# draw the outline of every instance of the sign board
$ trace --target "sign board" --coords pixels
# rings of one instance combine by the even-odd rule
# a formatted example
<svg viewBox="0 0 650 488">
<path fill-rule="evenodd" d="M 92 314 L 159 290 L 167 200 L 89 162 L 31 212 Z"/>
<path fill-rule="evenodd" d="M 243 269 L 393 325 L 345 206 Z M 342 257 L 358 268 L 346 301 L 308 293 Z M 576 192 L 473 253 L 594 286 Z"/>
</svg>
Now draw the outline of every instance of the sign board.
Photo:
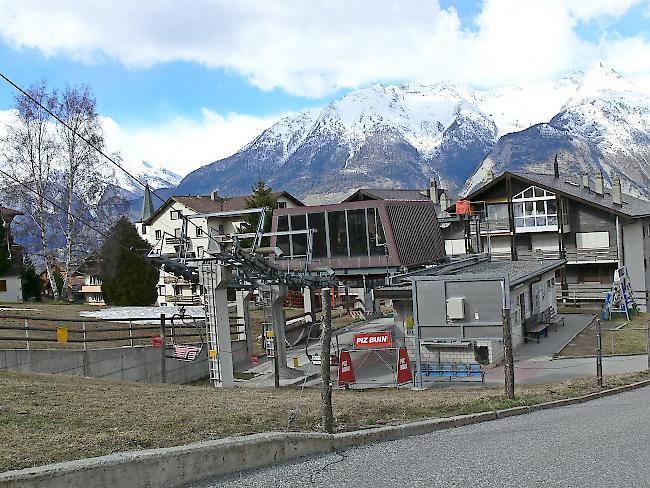
<svg viewBox="0 0 650 488">
<path fill-rule="evenodd" d="M 350 353 L 347 351 L 342 351 L 340 354 L 339 365 L 338 378 L 338 382 L 339 386 L 343 386 L 353 384 L 356 382 L 355 375 L 352 364 Z"/>
<path fill-rule="evenodd" d="M 379 332 L 356 334 L 354 336 L 354 347 L 359 348 L 370 348 L 391 347 L 391 336 L 390 332 Z"/>
<path fill-rule="evenodd" d="M 211 359 L 215 359 L 217 356 L 217 351 L 215 350 L 209 350 L 209 358 Z"/>
<path fill-rule="evenodd" d="M 62 343 L 67 343 L 68 339 L 68 329 L 63 327 L 58 327 L 57 326 L 56 331 L 57 342 Z"/>
<path fill-rule="evenodd" d="M 160 335 L 156 335 L 151 338 L 152 344 L 154 348 L 160 348 L 164 347 L 163 340 L 161 336 Z"/>
<path fill-rule="evenodd" d="M 399 350 L 397 368 L 397 381 L 398 385 L 408 382 L 413 380 L 411 369 L 410 362 L 406 348 L 400 348 Z"/>
</svg>

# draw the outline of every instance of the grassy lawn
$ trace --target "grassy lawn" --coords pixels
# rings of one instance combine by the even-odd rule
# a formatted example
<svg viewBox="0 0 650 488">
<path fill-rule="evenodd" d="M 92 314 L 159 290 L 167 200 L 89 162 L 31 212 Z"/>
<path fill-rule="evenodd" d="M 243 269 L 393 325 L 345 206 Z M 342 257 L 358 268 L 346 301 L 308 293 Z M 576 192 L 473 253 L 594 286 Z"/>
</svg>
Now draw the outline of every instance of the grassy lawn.
<svg viewBox="0 0 650 488">
<path fill-rule="evenodd" d="M 645 328 L 650 320 L 650 313 L 640 313 L 633 316 L 631 321 L 618 330 L 605 330 L 614 329 L 625 323 L 626 319 L 619 316 L 609 321 L 601 321 L 603 354 L 608 355 L 639 354 L 645 354 L 647 341 Z M 560 356 L 592 356 L 596 354 L 596 325 L 585 329 L 569 344 L 561 351 Z"/>
<path fill-rule="evenodd" d="M 305 390 L 301 396 L 298 389 L 245 389 L 219 390 L 205 386 L 153 385 L 106 381 L 54 375 L 32 375 L 0 372 L 0 471 L 8 470 L 129 450 L 178 445 L 196 441 L 268 431 L 301 430 L 319 430 L 319 390 Z M 516 400 L 506 400 L 501 388 L 464 386 L 421 391 L 410 390 L 334 391 L 333 398 L 337 429 L 341 431 L 422 419 L 485 411 L 582 395 L 598 390 L 594 380 L 584 379 L 544 385 L 529 385 L 518 387 Z M 608 386 L 624 384 L 650 377 L 647 373 L 606 377 Z M 288 415 L 296 408 L 297 419 L 288 427 Z"/>
</svg>

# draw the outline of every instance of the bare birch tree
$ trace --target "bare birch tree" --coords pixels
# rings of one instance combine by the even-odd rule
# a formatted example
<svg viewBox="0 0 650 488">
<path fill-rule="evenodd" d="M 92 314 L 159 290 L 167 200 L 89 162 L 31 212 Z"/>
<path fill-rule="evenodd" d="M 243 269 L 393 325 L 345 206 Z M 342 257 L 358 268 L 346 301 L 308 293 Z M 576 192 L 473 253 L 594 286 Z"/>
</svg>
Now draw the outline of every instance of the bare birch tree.
<svg viewBox="0 0 650 488">
<path fill-rule="evenodd" d="M 62 150 L 62 167 L 63 193 L 62 198 L 63 206 L 66 210 L 62 227 L 65 240 L 63 260 L 63 294 L 67 293 L 71 265 L 74 261 L 80 228 L 79 223 L 75 221 L 74 215 L 93 213 L 89 206 L 95 206 L 94 197 L 103 191 L 102 180 L 99 170 L 100 154 L 84 140 L 91 142 L 94 148 L 104 149 L 104 138 L 96 107 L 96 100 L 87 85 L 72 87 L 68 85 L 61 95 L 56 114 L 68 125 L 57 124 L 58 134 Z"/>
<path fill-rule="evenodd" d="M 52 210 L 46 199 L 52 198 L 56 159 L 59 151 L 54 127 L 47 112 L 32 101 L 31 97 L 49 110 L 57 110 L 57 92 L 49 91 L 45 81 L 31 85 L 26 91 L 29 96 L 22 94 L 17 95 L 15 104 L 16 122 L 7 127 L 7 132 L 3 140 L 8 167 L 13 176 L 34 191 L 28 191 L 7 181 L 5 186 L 10 189 L 12 197 L 29 216 L 37 229 L 40 239 L 40 245 L 48 279 L 55 301 L 61 297 L 53 272 L 55 261 L 48 242 L 48 229 L 52 219 Z"/>
</svg>

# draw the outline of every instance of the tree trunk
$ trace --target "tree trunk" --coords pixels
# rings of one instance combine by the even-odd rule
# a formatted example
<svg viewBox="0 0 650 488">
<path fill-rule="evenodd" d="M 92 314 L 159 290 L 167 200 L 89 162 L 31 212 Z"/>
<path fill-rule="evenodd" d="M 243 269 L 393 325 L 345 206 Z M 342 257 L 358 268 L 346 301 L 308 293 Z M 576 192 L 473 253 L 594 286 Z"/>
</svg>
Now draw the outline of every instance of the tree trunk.
<svg viewBox="0 0 650 488">
<path fill-rule="evenodd" d="M 322 330 L 320 343 L 321 355 L 321 388 L 322 420 L 323 430 L 327 433 L 334 433 L 334 424 L 332 406 L 332 388 L 330 378 L 330 348 L 332 327 L 331 326 L 331 309 L 330 288 L 323 288 L 322 293 L 323 309 Z"/>
</svg>

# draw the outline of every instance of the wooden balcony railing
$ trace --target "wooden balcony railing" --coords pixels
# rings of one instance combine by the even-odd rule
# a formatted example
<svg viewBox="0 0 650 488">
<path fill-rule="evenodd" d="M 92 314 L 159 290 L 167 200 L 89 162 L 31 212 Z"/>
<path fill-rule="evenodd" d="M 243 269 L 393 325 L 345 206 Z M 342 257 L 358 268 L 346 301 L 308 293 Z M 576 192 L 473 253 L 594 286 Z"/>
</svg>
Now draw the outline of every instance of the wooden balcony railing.
<svg viewBox="0 0 650 488">
<path fill-rule="evenodd" d="M 197 295 L 166 295 L 165 299 L 167 303 L 173 303 L 187 305 L 200 305 L 200 297 Z"/>
<path fill-rule="evenodd" d="M 480 230 L 481 234 L 488 234 L 488 229 L 490 234 L 508 232 L 510 231 L 510 227 L 508 219 L 488 219 L 490 220 L 480 222 Z"/>
<path fill-rule="evenodd" d="M 577 262 L 614 262 L 618 260 L 618 253 L 616 247 L 609 247 L 607 248 L 584 249 L 576 248 L 566 248 L 566 258 L 568 263 Z"/>
</svg>

